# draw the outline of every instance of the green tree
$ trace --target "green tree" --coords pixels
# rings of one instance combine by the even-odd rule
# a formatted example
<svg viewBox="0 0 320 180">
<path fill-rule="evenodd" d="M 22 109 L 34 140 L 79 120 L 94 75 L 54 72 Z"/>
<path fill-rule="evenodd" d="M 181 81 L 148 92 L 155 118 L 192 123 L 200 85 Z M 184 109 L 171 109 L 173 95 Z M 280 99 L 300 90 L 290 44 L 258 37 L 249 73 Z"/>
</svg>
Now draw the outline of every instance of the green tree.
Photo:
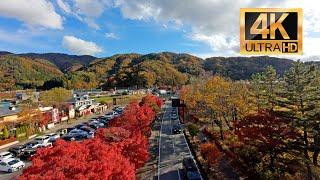
<svg viewBox="0 0 320 180">
<path fill-rule="evenodd" d="M 46 106 L 59 105 L 57 106 L 61 105 L 61 103 L 65 102 L 71 98 L 72 96 L 71 91 L 63 88 L 53 88 L 53 89 L 46 91 L 45 91 L 40 94 L 40 98 L 41 104 L 45 105 Z"/>
<path fill-rule="evenodd" d="M 9 132 L 6 126 L 3 130 L 3 134 L 4 138 L 5 139 L 9 138 Z"/>
<path fill-rule="evenodd" d="M 277 75 L 276 71 L 272 66 L 268 66 L 264 72 L 255 74 L 252 77 L 252 87 L 255 94 L 256 99 L 257 103 L 259 109 L 263 109 L 274 110 L 274 108 L 276 104 L 277 91 L 279 90 Z"/>
<path fill-rule="evenodd" d="M 308 134 L 313 127 L 314 123 L 317 119 L 318 114 L 319 110 L 319 103 L 320 97 L 318 96 L 320 92 L 319 87 L 319 82 L 316 76 L 316 71 L 314 66 L 307 66 L 301 62 L 299 61 L 293 63 L 293 67 L 292 67 L 284 74 L 283 90 L 281 93 L 282 99 L 279 101 L 281 106 L 287 109 L 287 115 L 293 119 L 292 125 L 295 126 L 303 131 L 302 142 L 303 140 L 303 147 L 304 159 L 308 169 L 309 180 L 311 177 L 311 170 L 309 164 L 309 154 L 308 156 L 309 143 Z"/>
</svg>

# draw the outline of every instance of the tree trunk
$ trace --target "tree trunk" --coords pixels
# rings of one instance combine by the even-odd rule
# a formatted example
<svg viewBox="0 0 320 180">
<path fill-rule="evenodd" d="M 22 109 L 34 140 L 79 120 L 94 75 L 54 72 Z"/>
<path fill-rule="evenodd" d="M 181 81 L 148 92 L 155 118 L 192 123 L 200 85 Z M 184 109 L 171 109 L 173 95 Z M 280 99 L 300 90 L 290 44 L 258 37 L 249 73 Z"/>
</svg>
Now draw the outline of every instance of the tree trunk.
<svg viewBox="0 0 320 180">
<path fill-rule="evenodd" d="M 305 144 L 304 151 L 304 155 L 306 160 L 309 160 L 308 150 L 309 144 L 308 140 L 308 136 L 306 124 L 306 121 L 304 121 L 304 125 L 303 129 L 304 133 L 303 137 L 304 141 L 304 146 Z"/>
<path fill-rule="evenodd" d="M 223 142 L 224 140 L 224 135 L 222 127 L 222 122 L 220 127 L 219 125 L 220 133 L 220 137 Z"/>
<path fill-rule="evenodd" d="M 313 156 L 313 163 L 316 167 L 318 164 L 317 160 L 318 158 L 319 152 L 319 148 L 315 148 Z"/>
<path fill-rule="evenodd" d="M 272 151 L 270 154 L 270 169 L 273 173 L 275 171 L 275 167 L 274 163 L 275 159 L 275 155 Z"/>
</svg>

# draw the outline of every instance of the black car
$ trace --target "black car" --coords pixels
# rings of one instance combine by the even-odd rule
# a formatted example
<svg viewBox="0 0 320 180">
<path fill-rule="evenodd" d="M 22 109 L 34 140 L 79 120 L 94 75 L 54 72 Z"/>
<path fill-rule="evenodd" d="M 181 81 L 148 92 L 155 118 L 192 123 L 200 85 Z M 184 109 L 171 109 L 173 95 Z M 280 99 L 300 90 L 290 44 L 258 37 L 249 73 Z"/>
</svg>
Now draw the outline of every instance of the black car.
<svg viewBox="0 0 320 180">
<path fill-rule="evenodd" d="M 28 148 L 30 149 L 27 149 L 18 157 L 22 160 L 30 160 L 30 158 L 34 156 L 36 153 L 36 149 Z"/>
<path fill-rule="evenodd" d="M 75 141 L 79 141 L 87 138 L 88 137 L 82 134 L 77 134 L 73 136 L 75 140 Z"/>
<path fill-rule="evenodd" d="M 8 151 L 12 153 L 16 156 L 20 155 L 27 147 L 24 145 L 17 145 L 19 146 L 15 146 L 10 148 L 9 149 Z"/>
<path fill-rule="evenodd" d="M 188 158 L 184 158 L 183 161 L 183 168 L 185 175 L 186 179 L 189 180 L 201 180 L 202 178 L 201 179 L 201 174 L 200 174 L 194 161 L 193 158 L 189 157 Z"/>
<path fill-rule="evenodd" d="M 94 129 L 88 126 L 84 126 L 80 128 L 82 130 L 88 133 L 90 132 L 94 132 Z"/>
<path fill-rule="evenodd" d="M 182 131 L 180 126 L 178 125 L 174 125 L 172 129 L 172 133 L 175 134 L 180 134 Z"/>
<path fill-rule="evenodd" d="M 68 134 L 61 137 L 61 138 L 66 141 L 74 141 L 75 140 L 74 136 Z"/>
<path fill-rule="evenodd" d="M 71 128 L 67 128 L 67 133 L 68 133 L 74 129 L 77 129 L 73 127 L 69 127 Z"/>
<path fill-rule="evenodd" d="M 90 124 L 89 127 L 95 130 L 96 130 L 101 127 L 96 124 Z"/>
<path fill-rule="evenodd" d="M 74 126 L 74 128 L 79 129 L 84 126 L 86 125 L 84 124 L 77 124 L 79 125 Z"/>
</svg>

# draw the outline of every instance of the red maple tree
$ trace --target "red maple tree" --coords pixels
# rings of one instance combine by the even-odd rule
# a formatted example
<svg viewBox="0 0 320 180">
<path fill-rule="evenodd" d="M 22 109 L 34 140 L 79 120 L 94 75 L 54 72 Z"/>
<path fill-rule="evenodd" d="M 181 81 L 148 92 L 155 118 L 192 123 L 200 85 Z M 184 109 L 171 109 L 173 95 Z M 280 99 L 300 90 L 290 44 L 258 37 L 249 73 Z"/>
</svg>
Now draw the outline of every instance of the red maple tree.
<svg viewBox="0 0 320 180">
<path fill-rule="evenodd" d="M 121 116 L 113 119 L 110 123 L 108 128 L 99 129 L 96 133 L 95 138 L 79 142 L 67 142 L 62 140 L 58 140 L 53 148 L 49 148 L 40 149 L 32 159 L 32 166 L 25 169 L 19 179 L 116 179 L 135 179 L 135 170 L 143 166 L 148 159 L 148 139 L 146 135 L 151 132 L 150 126 L 155 116 L 155 112 L 148 102 L 154 102 L 160 108 L 159 98 L 151 96 L 146 98 L 144 103 L 133 102 L 129 104 Z"/>
<path fill-rule="evenodd" d="M 289 142 L 294 142 L 298 135 L 296 131 L 288 126 L 290 120 L 284 117 L 278 115 L 274 112 L 271 112 L 266 110 L 262 110 L 254 114 L 250 114 L 241 120 L 235 123 L 235 133 L 243 144 L 253 146 L 257 148 L 261 152 L 269 155 L 270 159 L 270 168 L 274 170 L 274 163 L 280 153 L 285 152 L 287 146 Z"/>
<path fill-rule="evenodd" d="M 57 140 L 55 147 L 51 148 L 40 149 L 32 160 L 32 166 L 25 169 L 19 179 L 102 179 L 135 179 L 135 172 L 132 164 L 123 156 L 119 152 L 119 150 L 102 142 L 99 138 L 94 139 L 81 142 L 68 142 L 61 140 Z"/>
</svg>

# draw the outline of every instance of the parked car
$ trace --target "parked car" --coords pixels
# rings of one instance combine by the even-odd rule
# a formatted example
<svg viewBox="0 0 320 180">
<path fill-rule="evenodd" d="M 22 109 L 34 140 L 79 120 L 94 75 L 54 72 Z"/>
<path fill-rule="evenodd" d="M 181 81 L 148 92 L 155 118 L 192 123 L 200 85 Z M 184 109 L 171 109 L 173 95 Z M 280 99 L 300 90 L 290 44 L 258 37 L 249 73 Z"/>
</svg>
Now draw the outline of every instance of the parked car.
<svg viewBox="0 0 320 180">
<path fill-rule="evenodd" d="M 72 135 L 67 134 L 63 136 L 60 138 L 66 141 L 74 141 L 75 139 L 73 135 Z"/>
<path fill-rule="evenodd" d="M 88 124 L 91 125 L 93 124 L 98 126 L 99 127 L 103 127 L 104 125 L 104 124 L 98 121 L 93 121 Z"/>
<path fill-rule="evenodd" d="M 21 160 L 30 160 L 30 158 L 34 156 L 36 153 L 36 149 L 26 149 L 24 152 L 23 151 L 19 157 Z"/>
<path fill-rule="evenodd" d="M 41 145 L 40 144 L 38 141 L 32 141 L 27 143 L 24 145 L 28 148 L 36 149 L 37 148 Z"/>
<path fill-rule="evenodd" d="M 100 128 L 100 126 L 96 124 L 90 124 L 89 127 L 95 130 L 98 130 L 96 129 Z"/>
<path fill-rule="evenodd" d="M 10 152 L 16 156 L 20 155 L 26 148 L 26 146 L 24 145 L 20 145 L 16 146 L 9 148 L 9 152 Z"/>
<path fill-rule="evenodd" d="M 172 129 L 172 133 L 175 134 L 180 134 L 182 131 L 180 126 L 178 125 L 174 125 Z"/>
<path fill-rule="evenodd" d="M 0 171 L 4 171 L 10 173 L 11 173 L 20 169 L 24 167 L 25 167 L 24 161 L 23 163 L 21 160 L 13 158 L 7 158 L 9 159 L 2 160 L 0 163 Z"/>
<path fill-rule="evenodd" d="M 185 175 L 186 179 L 189 180 L 201 180 L 202 178 L 201 179 L 201 174 L 200 174 L 194 161 L 193 158 L 189 157 L 188 158 L 184 158 L 183 161 L 183 168 Z"/>
<path fill-rule="evenodd" d="M 61 136 L 62 136 L 68 133 L 68 130 L 66 129 L 60 129 L 57 131 L 55 132 L 60 135 Z"/>
<path fill-rule="evenodd" d="M 0 160 L 2 161 L 6 159 L 13 158 L 14 157 L 12 153 L 7 151 L 3 151 L 5 152 L 1 152 L 0 155 Z"/>
<path fill-rule="evenodd" d="M 38 136 L 40 137 L 36 137 L 35 140 L 36 141 L 40 143 L 38 144 L 45 144 L 49 142 L 50 137 L 48 136 Z"/>
<path fill-rule="evenodd" d="M 75 141 L 79 141 L 87 138 L 88 136 L 88 134 L 74 134 L 76 135 L 72 135 Z"/>
<path fill-rule="evenodd" d="M 67 128 L 67 133 L 68 133 L 73 130 L 77 128 L 71 127 L 69 128 Z"/>
<path fill-rule="evenodd" d="M 50 141 L 50 140 L 55 139 L 56 139 L 60 138 L 60 134 L 55 133 L 51 133 L 46 135 L 49 137 L 49 143 Z"/>
<path fill-rule="evenodd" d="M 86 133 L 86 132 L 80 129 L 74 129 L 67 134 L 72 135 L 73 135 Z"/>
<path fill-rule="evenodd" d="M 75 126 L 74 127 L 74 128 L 79 129 L 83 126 L 85 126 L 85 124 L 79 124 Z"/>
</svg>

